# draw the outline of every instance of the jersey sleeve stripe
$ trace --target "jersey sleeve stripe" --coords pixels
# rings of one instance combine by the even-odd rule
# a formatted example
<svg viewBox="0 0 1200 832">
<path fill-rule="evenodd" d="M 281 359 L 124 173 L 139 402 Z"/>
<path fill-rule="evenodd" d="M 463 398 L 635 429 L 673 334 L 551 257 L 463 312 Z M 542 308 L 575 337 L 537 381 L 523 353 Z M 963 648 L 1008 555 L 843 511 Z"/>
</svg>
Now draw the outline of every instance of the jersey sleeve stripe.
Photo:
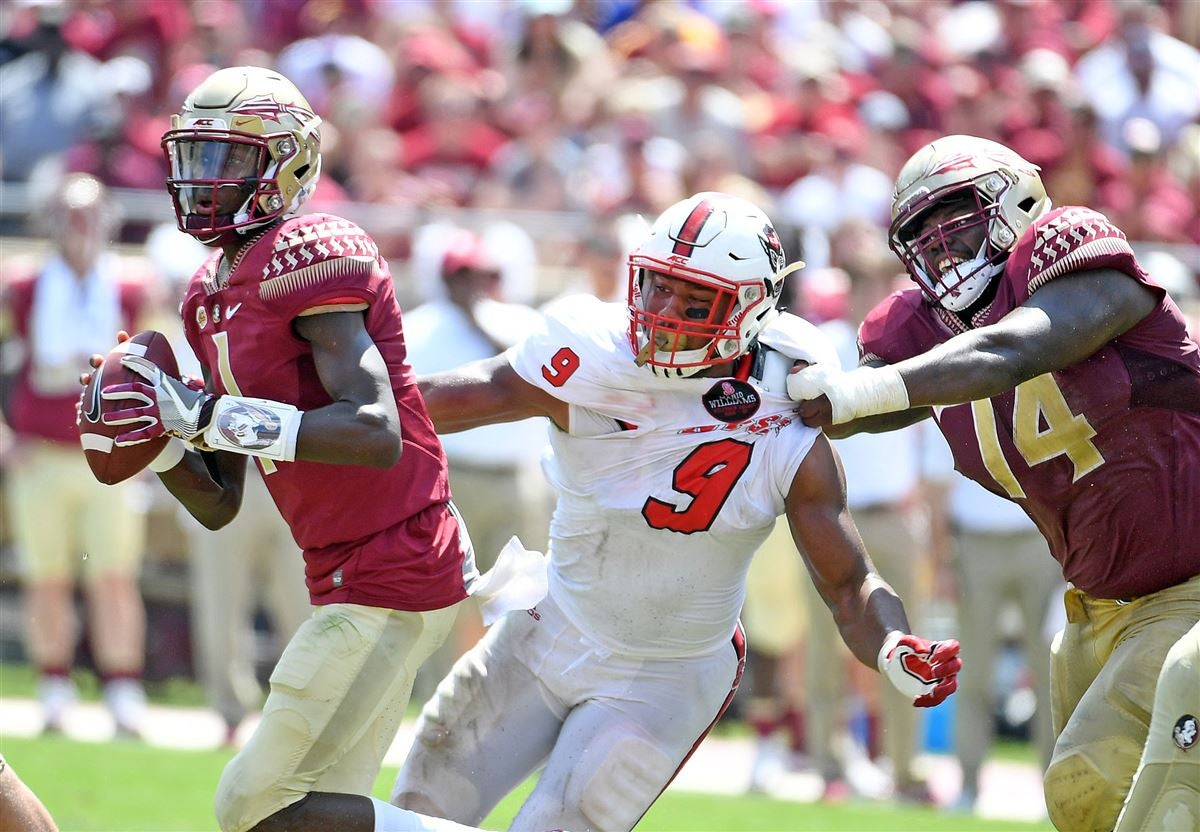
<svg viewBox="0 0 1200 832">
<path fill-rule="evenodd" d="M 276 300 L 284 296 L 331 279 L 346 277 L 368 277 L 375 267 L 375 259 L 371 257 L 340 257 L 313 264 L 283 275 L 262 281 L 259 286 L 259 296 L 264 300 Z"/>
<path fill-rule="evenodd" d="M 1100 257 L 1126 255 L 1132 255 L 1132 249 L 1123 237 L 1108 237 L 1094 240 L 1078 246 L 1052 262 L 1029 279 L 1028 291 L 1030 295 L 1057 276 L 1086 267 Z M 1035 252 L 1035 266 L 1039 264 Z"/>
</svg>

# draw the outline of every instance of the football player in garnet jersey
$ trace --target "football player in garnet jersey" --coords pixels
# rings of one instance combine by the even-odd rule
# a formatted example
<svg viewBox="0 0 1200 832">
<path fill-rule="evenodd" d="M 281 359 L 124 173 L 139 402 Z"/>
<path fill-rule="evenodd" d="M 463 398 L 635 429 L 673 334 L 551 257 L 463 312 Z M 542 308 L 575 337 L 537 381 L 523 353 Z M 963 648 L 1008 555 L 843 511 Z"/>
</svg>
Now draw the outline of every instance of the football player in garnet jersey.
<svg viewBox="0 0 1200 832">
<path fill-rule="evenodd" d="M 218 70 L 190 94 L 162 142 L 170 167 L 168 182 L 180 229 L 216 249 L 189 284 L 182 308 L 186 335 L 205 372 L 204 386 L 184 383 L 132 353 L 125 361 L 145 382 L 107 386 L 101 394 L 116 407 L 104 420 L 129 427 L 118 443 L 152 439 L 165 433 L 175 438 L 151 465 L 166 486 L 200 522 L 213 529 L 227 523 L 239 509 L 247 458 L 253 457 L 304 555 L 307 586 L 316 611 L 291 639 L 271 677 L 261 724 L 221 776 L 215 803 L 221 830 L 372 830 L 459 829 L 457 824 L 416 815 L 369 797 L 383 757 L 397 731 L 418 665 L 443 641 L 475 575 L 470 543 L 450 502 L 445 460 L 405 357 L 401 318 L 388 267 L 369 236 L 349 221 L 326 214 L 294 215 L 313 191 L 321 169 L 319 119 L 289 80 L 266 68 L 236 67 Z"/>
<path fill-rule="evenodd" d="M 435 426 L 443 432 L 536 416 L 547 416 L 554 455 L 545 468 L 559 496 L 551 527 L 549 559 L 535 558 L 549 591 L 531 610 L 509 612 L 451 671 L 421 715 L 415 743 L 393 789 L 394 803 L 473 824 L 485 817 L 500 799 L 544 763 L 539 782 L 514 819 L 513 829 L 629 830 L 642 817 L 729 704 L 743 671 L 745 642 L 738 622 L 749 561 L 781 515 L 787 514 L 798 550 L 854 655 L 882 672 L 919 707 L 937 704 L 956 688 L 958 642 L 934 643 L 911 634 L 901 601 L 877 574 L 849 518 L 836 455 L 822 433 L 799 423 L 784 385 L 794 359 L 821 360 L 837 355 L 812 325 L 775 309 L 789 267 L 771 222 L 755 205 L 723 194 L 702 193 L 668 208 L 630 257 L 628 305 L 578 295 L 549 306 L 543 327 L 501 356 L 418 380 Z"/>
<path fill-rule="evenodd" d="M 1062 830 L 1113 829 L 1143 750 L 1155 701 L 1155 681 L 1170 647 L 1200 619 L 1200 357 L 1175 303 L 1139 265 L 1123 233 L 1095 211 L 1075 206 L 1052 208 L 1035 166 L 1000 144 L 969 136 L 949 136 L 926 145 L 905 164 L 896 183 L 889 242 L 919 287 L 899 291 L 873 310 L 860 327 L 861 367 L 847 371 L 820 362 L 793 372 L 787 385 L 807 425 L 832 426 L 831 435 L 891 429 L 932 415 L 950 444 L 959 470 L 1000 496 L 1016 501 L 1040 527 L 1071 586 L 1066 595 L 1067 626 L 1052 646 L 1052 715 L 1058 742 L 1044 780 L 1049 817 Z M 1195 820 L 1196 808 L 1174 780 L 1195 774 L 1177 766 L 1161 779 L 1161 794 Z M 1132 816 L 1156 804 L 1148 799 L 1126 813 L 1122 828 L 1160 828 L 1149 818 Z"/>
</svg>

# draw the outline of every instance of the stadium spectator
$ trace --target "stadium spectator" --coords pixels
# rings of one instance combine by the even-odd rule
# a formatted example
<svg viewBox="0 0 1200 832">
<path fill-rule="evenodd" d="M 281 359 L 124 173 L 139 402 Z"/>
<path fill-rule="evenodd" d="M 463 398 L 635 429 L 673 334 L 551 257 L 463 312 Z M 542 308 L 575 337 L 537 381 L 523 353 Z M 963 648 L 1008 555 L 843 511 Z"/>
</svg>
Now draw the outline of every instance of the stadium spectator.
<svg viewBox="0 0 1200 832">
<path fill-rule="evenodd" d="M 1132 239 L 1147 242 L 1184 243 L 1188 241 L 1188 224 L 1192 220 L 1194 209 L 1188 195 L 1168 164 L 1166 150 L 1158 127 L 1147 118 L 1134 118 L 1126 122 L 1122 131 L 1123 141 L 1129 152 L 1129 162 L 1122 177 L 1105 190 L 1106 215 Z"/>
<path fill-rule="evenodd" d="M 870 313 L 860 330 L 862 366 L 847 372 L 817 365 L 799 369 L 788 381 L 806 424 L 828 426 L 836 434 L 893 429 L 934 415 L 953 451 L 957 468 L 995 493 L 1018 502 L 1039 526 L 1071 587 L 1065 596 L 1067 623 L 1052 647 L 1052 711 L 1057 741 L 1044 781 L 1049 817 L 1059 829 L 1110 828 L 1115 824 L 1146 741 L 1156 679 L 1170 648 L 1200 617 L 1200 512 L 1194 511 L 1200 486 L 1200 350 L 1188 339 L 1180 309 L 1140 266 L 1124 234 L 1101 215 L 1081 205 L 1053 208 L 1035 168 L 1003 145 L 967 135 L 938 139 L 912 157 L 897 179 L 890 244 L 918 286 L 892 295 Z M 1196 792 L 1183 786 L 1190 773 L 1179 769 L 1163 779 L 1155 812 L 1185 809 Z M 1140 829 L 1150 818 L 1127 814 L 1126 822 Z"/>
<path fill-rule="evenodd" d="M 546 468 L 558 494 L 548 560 L 530 557 L 529 583 L 540 574 L 550 589 L 534 608 L 509 614 L 460 660 L 423 712 L 414 744 L 393 788 L 394 803 L 472 823 L 482 820 L 500 799 L 544 763 L 539 782 L 512 822 L 516 828 L 633 828 L 731 701 L 744 665 L 744 639 L 738 621 L 748 560 L 784 513 L 812 575 L 855 656 L 895 682 L 903 643 L 927 658 L 910 704 L 933 705 L 953 692 L 957 642 L 934 644 L 910 634 L 900 600 L 874 571 L 847 514 L 836 456 L 821 434 L 787 423 L 793 405 L 779 387 L 793 358 L 824 356 L 829 346 L 800 318 L 772 314 L 785 277 L 791 270 L 768 217 L 744 199 L 701 193 L 668 209 L 630 256 L 630 297 L 626 306 L 578 296 L 545 309 L 546 325 L 500 357 L 421 379 L 420 389 L 439 430 L 447 432 L 533 416 L 549 417 L 553 455 Z"/>
<path fill-rule="evenodd" d="M 107 88 L 96 83 L 101 64 L 93 57 L 69 46 L 62 33 L 63 20 L 67 12 L 66 6 L 48 3 L 37 6 L 32 28 L 22 42 L 23 54 L 0 67 L 0 177 L 5 181 L 27 181 L 41 160 L 61 154 L 97 133 L 112 130 L 112 103 Z"/>
<path fill-rule="evenodd" d="M 188 341 L 202 365 L 208 390 L 171 377 L 144 357 L 128 356 L 124 362 L 146 382 L 108 385 L 101 394 L 118 404 L 104 419 L 129 428 L 116 441 L 136 443 L 167 435 L 172 438 L 150 467 L 196 519 L 212 530 L 229 524 L 241 506 L 247 457 L 253 455 L 279 508 L 304 553 L 306 582 L 316 610 L 292 638 L 275 668 L 261 722 L 246 745 L 224 769 L 214 804 L 222 832 L 293 830 L 458 829 L 457 825 L 416 815 L 369 797 L 384 753 L 396 734 L 418 665 L 443 641 L 475 573 L 467 536 L 449 499 L 445 461 L 408 368 L 391 276 L 369 236 L 342 218 L 324 214 L 291 216 L 311 194 L 320 171 L 320 120 L 290 81 L 273 71 L 252 66 L 217 70 L 188 96 L 164 141 L 172 164 L 168 186 L 180 228 L 218 251 L 197 271 L 180 306 Z M 229 430 L 233 421 L 255 425 L 251 432 Z"/>
<path fill-rule="evenodd" d="M 108 249 L 121 224 L 105 187 L 87 174 L 70 174 L 57 187 L 41 218 L 54 242 L 53 253 L 28 273 L 9 276 L 3 299 L 3 413 L 14 434 L 14 445 L 6 461 L 14 538 L 21 557 L 26 650 L 39 675 L 38 694 L 46 730 L 59 731 L 77 692 L 70 676 L 78 640 L 74 593 L 78 581 L 86 597 L 88 641 L 118 735 L 136 736 L 141 730 L 145 702 L 141 681 L 145 655 L 145 615 L 138 580 L 146 526 L 133 483 L 105 486 L 94 479 L 79 448 L 75 409 L 79 398 L 78 375 L 91 353 L 107 352 L 114 331 L 135 328 L 146 312 L 151 291 L 150 274 Z"/>
<path fill-rule="evenodd" d="M 1167 144 L 1173 144 L 1184 127 L 1200 118 L 1200 90 L 1195 79 L 1200 76 L 1200 50 L 1166 33 L 1167 17 L 1163 7 L 1150 3 L 1126 3 L 1120 5 L 1120 21 L 1114 36 L 1080 58 L 1075 67 L 1076 77 L 1100 118 L 1108 142 L 1126 152 L 1132 151 L 1121 131 L 1131 118 L 1146 118 L 1154 124 Z"/>
</svg>

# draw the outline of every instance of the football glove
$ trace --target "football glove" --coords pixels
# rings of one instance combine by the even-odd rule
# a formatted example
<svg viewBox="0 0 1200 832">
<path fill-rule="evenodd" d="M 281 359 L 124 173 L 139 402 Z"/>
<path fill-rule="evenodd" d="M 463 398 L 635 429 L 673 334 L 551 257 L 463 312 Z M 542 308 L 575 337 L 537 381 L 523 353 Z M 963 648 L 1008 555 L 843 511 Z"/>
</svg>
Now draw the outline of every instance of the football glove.
<svg viewBox="0 0 1200 832">
<path fill-rule="evenodd" d="M 942 702 L 957 689 L 957 675 L 963 666 L 959 657 L 960 644 L 954 639 L 935 642 L 913 635 L 893 631 L 884 642 L 878 657 L 879 670 L 897 690 L 912 699 L 915 707 L 932 707 Z"/>
<path fill-rule="evenodd" d="M 128 355 L 122 358 L 122 365 L 145 379 L 149 383 L 135 382 L 105 386 L 101 392 L 102 399 L 125 402 L 130 406 L 104 414 L 101 421 L 110 425 L 135 425 L 135 429 L 117 436 L 113 441 L 119 446 L 138 444 L 166 434 L 190 442 L 202 437 L 212 418 L 213 408 L 218 397 L 206 391 L 194 381 L 186 382 L 166 374 L 156 365 L 142 356 Z"/>
<path fill-rule="evenodd" d="M 789 397 L 796 401 L 805 401 L 825 396 L 830 400 L 833 424 L 840 424 L 862 417 L 907 409 L 909 405 L 908 391 L 899 372 L 892 367 L 860 367 L 845 372 L 830 364 L 812 364 L 792 371 L 788 376 L 786 384 Z"/>
</svg>

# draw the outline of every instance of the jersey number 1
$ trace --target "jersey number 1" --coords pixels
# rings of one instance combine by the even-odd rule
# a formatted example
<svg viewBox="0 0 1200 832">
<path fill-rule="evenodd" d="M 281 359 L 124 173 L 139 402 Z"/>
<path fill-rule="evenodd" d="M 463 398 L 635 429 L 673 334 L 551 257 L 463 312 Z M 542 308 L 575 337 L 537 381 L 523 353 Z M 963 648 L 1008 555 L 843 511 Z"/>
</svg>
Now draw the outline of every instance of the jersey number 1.
<svg viewBox="0 0 1200 832">
<path fill-rule="evenodd" d="M 230 357 L 230 351 L 227 332 L 214 332 L 211 336 L 216 350 L 217 356 L 218 371 L 225 389 L 230 394 L 236 396 L 242 396 L 240 388 L 233 374 Z M 269 475 L 278 470 L 273 461 L 262 457 L 255 457 L 264 476 Z"/>
<path fill-rule="evenodd" d="M 673 474 L 673 488 L 692 497 L 690 505 L 681 511 L 676 505 L 650 497 L 644 505 L 642 512 L 650 527 L 688 534 L 708 530 L 733 489 L 734 485 L 749 465 L 753 446 L 735 439 L 725 439 L 699 445 L 676 468 Z"/>
<path fill-rule="evenodd" d="M 1051 374 L 1047 373 L 1022 383 L 1015 388 L 1012 426 L 1014 443 L 1027 464 L 1031 467 L 1065 454 L 1074 466 L 1073 482 L 1103 464 L 1104 460 L 1092 440 L 1097 433 L 1082 414 L 1074 414 Z M 973 419 L 983 462 L 992 478 L 1014 499 L 1026 496 L 1003 453 L 999 440 L 992 400 L 978 400 L 971 403 Z"/>
</svg>

